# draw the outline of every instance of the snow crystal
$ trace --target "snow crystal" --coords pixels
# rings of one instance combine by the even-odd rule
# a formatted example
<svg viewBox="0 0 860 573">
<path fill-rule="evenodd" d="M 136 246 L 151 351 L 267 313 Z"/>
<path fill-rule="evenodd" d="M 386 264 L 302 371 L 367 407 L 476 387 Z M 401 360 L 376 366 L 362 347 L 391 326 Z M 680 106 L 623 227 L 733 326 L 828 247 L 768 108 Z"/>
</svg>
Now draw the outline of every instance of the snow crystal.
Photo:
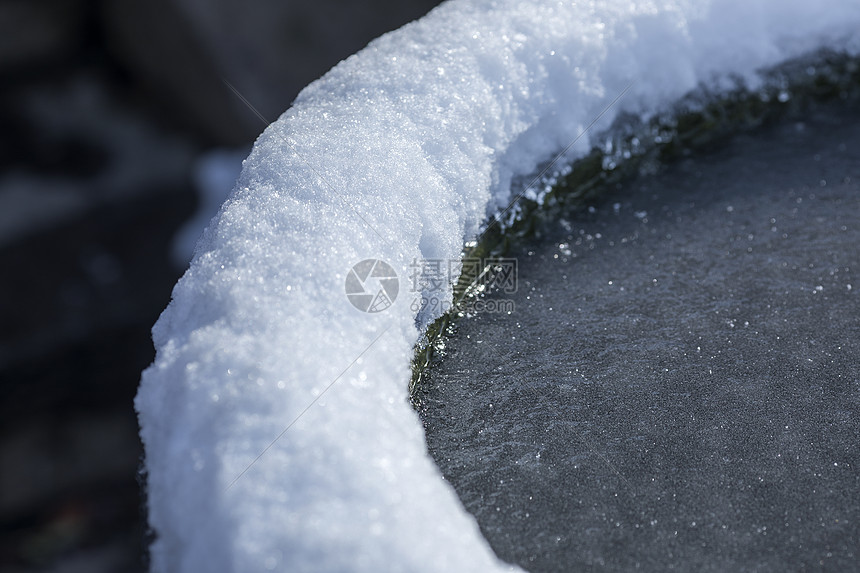
<svg viewBox="0 0 860 573">
<path fill-rule="evenodd" d="M 584 3 L 453 0 L 418 21 L 378 39 L 303 91 L 292 108 L 258 138 L 233 192 L 199 242 L 190 268 L 174 289 L 173 300 L 152 331 L 158 356 L 144 374 L 136 401 L 146 453 L 150 523 L 158 536 L 151 550 L 154 571 L 492 571 L 504 569 L 428 456 L 420 424 L 406 397 L 412 347 L 419 334 L 409 281 L 411 264 L 418 260 L 456 261 L 464 240 L 472 239 L 487 214 L 507 205 L 512 177 L 527 174 L 569 144 L 632 82 L 631 90 L 592 127 L 595 132 L 608 126 L 620 110 L 647 115 L 705 81 L 714 83 L 732 73 L 753 80 L 755 70 L 821 46 L 859 50 L 860 4 L 833 0 L 815 3 L 740 0 Z M 345 280 L 353 265 L 368 258 L 388 262 L 400 278 L 399 294 L 382 312 L 361 312 L 345 296 Z M 570 147 L 566 160 L 580 155 L 590 147 L 587 135 Z"/>
</svg>

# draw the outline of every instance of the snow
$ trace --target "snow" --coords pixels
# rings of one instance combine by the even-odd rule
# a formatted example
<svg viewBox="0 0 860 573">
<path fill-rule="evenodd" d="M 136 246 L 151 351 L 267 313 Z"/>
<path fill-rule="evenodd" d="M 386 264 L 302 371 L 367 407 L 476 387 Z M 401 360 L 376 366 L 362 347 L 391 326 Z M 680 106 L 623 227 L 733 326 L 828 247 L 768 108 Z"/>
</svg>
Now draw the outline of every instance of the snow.
<svg viewBox="0 0 860 573">
<path fill-rule="evenodd" d="M 813 3 L 762 1 L 564 3 L 454 0 L 398 31 L 383 36 L 306 88 L 291 108 L 259 137 L 228 200 L 199 242 L 191 266 L 175 288 L 172 301 L 153 329 L 157 360 L 144 373 L 136 401 L 146 453 L 150 523 L 158 536 L 152 547 L 153 571 L 505 571 L 428 456 L 420 422 L 406 399 L 413 345 L 433 312 L 414 312 L 415 293 L 407 292 L 410 264 L 420 260 L 457 260 L 463 241 L 473 237 L 488 214 L 507 205 L 513 176 L 531 173 L 580 134 L 632 81 L 631 90 L 596 123 L 590 134 L 607 127 L 620 110 L 648 115 L 703 82 L 717 84 L 733 73 L 754 82 L 756 70 L 821 46 L 859 51 L 860 4 L 832 1 Z M 352 265 L 371 257 L 389 263 L 401 279 L 399 297 L 383 312 L 361 313 L 345 296 L 344 283 Z M 565 160 L 579 156 L 591 146 L 587 135 L 570 148 Z"/>
</svg>

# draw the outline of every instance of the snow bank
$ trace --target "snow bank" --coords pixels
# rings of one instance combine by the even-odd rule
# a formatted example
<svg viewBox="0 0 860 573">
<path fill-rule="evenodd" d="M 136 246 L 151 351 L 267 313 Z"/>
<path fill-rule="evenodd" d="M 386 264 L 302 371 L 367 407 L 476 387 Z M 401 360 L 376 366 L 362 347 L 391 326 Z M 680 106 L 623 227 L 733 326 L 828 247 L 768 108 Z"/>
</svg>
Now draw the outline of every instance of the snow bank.
<svg viewBox="0 0 860 573">
<path fill-rule="evenodd" d="M 420 425 L 407 400 L 409 365 L 418 332 L 408 282 L 411 261 L 456 259 L 465 238 L 472 237 L 487 214 L 509 201 L 511 176 L 529 173 L 576 137 L 632 80 L 633 88 L 593 129 L 605 128 L 620 110 L 645 114 L 681 96 L 701 81 L 717 81 L 730 73 L 752 78 L 756 69 L 822 46 L 859 50 L 860 4 L 846 1 L 802 2 L 733 0 L 641 2 L 613 1 L 579 3 L 454 0 L 416 22 L 379 39 L 304 90 L 293 107 L 259 137 L 232 194 L 199 243 L 191 267 L 175 288 L 172 302 L 153 329 L 157 358 L 144 374 L 136 401 L 146 450 L 150 521 L 158 536 L 151 550 L 154 571 L 489 571 L 504 570 L 427 455 Z M 368 257 L 387 261 L 401 278 L 399 295 L 390 308 L 378 313 L 361 312 L 345 297 L 344 284 L 351 266 Z M 589 149 L 587 136 L 570 150 L 571 158 Z"/>
</svg>

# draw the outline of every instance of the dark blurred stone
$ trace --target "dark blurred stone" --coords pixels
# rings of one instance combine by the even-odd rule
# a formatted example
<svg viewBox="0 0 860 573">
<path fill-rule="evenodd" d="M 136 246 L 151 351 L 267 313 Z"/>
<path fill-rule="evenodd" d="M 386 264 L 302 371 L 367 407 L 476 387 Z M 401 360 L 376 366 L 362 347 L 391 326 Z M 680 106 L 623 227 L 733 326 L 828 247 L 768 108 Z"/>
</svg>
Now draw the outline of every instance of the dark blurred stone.
<svg viewBox="0 0 860 573">
<path fill-rule="evenodd" d="M 206 46 L 198 37 L 197 26 L 169 0 L 132 1 L 118 2 L 108 1 L 103 4 L 108 47 L 112 54 L 125 65 L 146 90 L 158 98 L 165 114 L 171 116 L 176 122 L 193 127 L 217 143 L 236 144 L 251 140 L 263 129 L 258 119 L 247 117 L 233 95 L 221 81 L 218 68 Z"/>
<path fill-rule="evenodd" d="M 142 455 L 132 403 L 141 372 L 154 357 L 149 330 L 166 303 L 180 272 L 168 258 L 174 233 L 194 211 L 197 199 L 188 176 L 196 147 L 187 138 L 134 105 L 134 96 L 117 85 L 110 71 L 88 65 L 51 66 L 8 78 L 0 98 L 0 338 L 0 571 L 143 571 L 143 518 L 135 475 Z"/>
<path fill-rule="evenodd" d="M 99 205 L 133 200 L 137 195 L 163 189 L 190 188 L 189 174 L 195 147 L 172 127 L 159 124 L 149 111 L 134 109 L 127 93 L 117 93 L 110 75 L 95 67 L 86 66 L 70 70 L 52 70 L 43 77 L 11 82 L 0 95 L 0 128 L 3 136 L 0 140 L 0 247 L 13 241 L 19 236 L 36 234 L 49 226 L 82 216 Z"/>
<path fill-rule="evenodd" d="M 109 158 L 109 153 L 103 142 L 95 140 L 84 133 L 46 133 L 38 124 L 28 117 L 28 110 L 22 105 L 24 98 L 11 90 L 0 94 L 0 131 L 4 136 L 0 141 L 0 171 L 14 170 L 40 174 L 40 175 L 76 179 L 86 179 L 94 177 L 104 170 Z"/>
<path fill-rule="evenodd" d="M 84 28 L 82 0 L 1 0 L 0 5 L 0 73 L 12 70 L 18 70 L 28 65 L 63 58 L 80 47 Z"/>
<path fill-rule="evenodd" d="M 4 533 L 0 540 L 0 569 L 6 573 L 19 573 L 35 571 L 58 573 L 141 572 L 146 570 L 143 524 L 139 522 L 136 501 L 137 484 L 130 474 L 124 478 L 95 481 L 73 491 L 66 490 L 53 495 L 35 511 L 19 517 L 0 521 L 0 527 Z"/>
<path fill-rule="evenodd" d="M 175 230 L 193 211 L 195 199 L 190 190 L 166 188 L 120 202 L 103 204 L 78 219 L 0 248 L 0 267 L 8 272 L 0 285 L 0 352 L 0 539 L 0 571 L 10 562 L 28 567 L 78 559 L 84 564 L 100 560 L 113 564 L 119 559 L 141 564 L 142 517 L 134 476 L 142 455 L 132 403 L 141 370 L 151 362 L 153 353 L 149 329 L 167 302 L 179 272 L 170 263 L 166 253 Z M 101 517 L 93 517 L 91 504 L 86 506 L 80 529 L 73 537 L 51 525 L 57 506 L 79 498 L 98 483 Z M 119 570 L 114 565 L 96 568 L 91 563 L 89 571 Z"/>
<path fill-rule="evenodd" d="M 183 194 L 178 190 L 166 188 L 159 192 L 141 196 L 123 203 L 104 205 L 75 221 L 0 249 L 0 268 L 16 270 L 0 283 L 0 299 L 15 302 L 0 307 L 0 377 L 5 369 L 98 335 L 103 330 L 139 324 L 146 332 L 168 301 L 170 290 L 178 272 L 170 266 L 167 256 L 173 233 L 193 209 L 195 199 L 190 190 Z"/>
<path fill-rule="evenodd" d="M 146 82 L 147 88 L 161 99 L 169 112 L 189 122 L 222 144 L 241 144 L 254 138 L 263 128 L 262 122 L 221 81 L 229 81 L 269 121 L 274 121 L 290 104 L 301 89 L 343 59 L 362 48 L 372 39 L 423 15 L 439 2 L 432 0 L 375 0 L 368 2 L 325 0 L 310 3 L 263 0 L 197 2 L 193 0 L 131 0 L 122 2 L 104 2 L 105 21 L 111 48 L 115 56 Z"/>
</svg>

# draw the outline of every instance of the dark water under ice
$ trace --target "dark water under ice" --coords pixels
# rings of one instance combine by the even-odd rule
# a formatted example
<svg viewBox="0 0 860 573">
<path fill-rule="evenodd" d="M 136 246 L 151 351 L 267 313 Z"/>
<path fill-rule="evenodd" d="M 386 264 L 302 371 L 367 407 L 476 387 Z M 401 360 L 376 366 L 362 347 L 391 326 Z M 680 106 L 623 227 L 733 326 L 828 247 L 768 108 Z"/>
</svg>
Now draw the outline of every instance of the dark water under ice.
<svg viewBox="0 0 860 573">
<path fill-rule="evenodd" d="M 626 570 L 735 571 L 860 570 L 860 113 L 833 109 L 738 138 L 713 152 L 669 166 L 662 174 L 631 181 L 592 206 L 559 222 L 555 234 L 514 253 L 519 262 L 519 292 L 490 295 L 515 301 L 512 314 L 482 314 L 460 321 L 443 357 L 430 373 L 422 412 L 430 451 L 499 556 L 533 571 Z"/>
</svg>

